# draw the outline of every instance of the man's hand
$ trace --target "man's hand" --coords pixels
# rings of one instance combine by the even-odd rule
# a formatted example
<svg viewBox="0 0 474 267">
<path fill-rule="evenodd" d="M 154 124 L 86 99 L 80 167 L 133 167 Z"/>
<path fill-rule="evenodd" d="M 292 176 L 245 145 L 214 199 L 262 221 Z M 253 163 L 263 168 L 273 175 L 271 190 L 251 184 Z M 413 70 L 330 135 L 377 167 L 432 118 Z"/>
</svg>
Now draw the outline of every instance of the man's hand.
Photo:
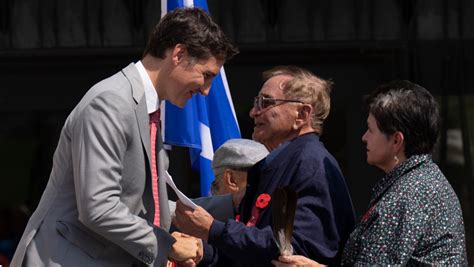
<svg viewBox="0 0 474 267">
<path fill-rule="evenodd" d="M 199 244 L 199 248 L 197 253 L 197 257 L 193 260 L 194 259 L 189 259 L 185 261 L 180 262 L 176 261 L 176 266 L 179 267 L 196 267 L 202 259 L 203 257 L 203 247 L 202 240 L 196 238 L 197 241 L 198 239 Z M 193 238 L 195 238 L 185 234 L 181 234 L 181 235 Z"/>
<path fill-rule="evenodd" d="M 207 240 L 208 238 L 210 228 L 214 219 L 206 210 L 199 206 L 194 210 L 184 205 L 178 200 L 176 203 L 176 209 L 175 213 L 176 215 L 173 221 L 174 225 L 180 229 L 180 231 L 193 236 L 199 238 L 203 240 Z"/>
<path fill-rule="evenodd" d="M 202 241 L 196 238 L 192 237 L 188 235 L 177 232 L 173 232 L 171 235 L 177 240 L 173 245 L 171 251 L 168 256 L 177 262 L 185 262 L 189 263 L 188 266 L 192 266 L 196 265 L 202 258 L 203 252 Z M 190 264 L 194 261 L 194 265 Z"/>
</svg>

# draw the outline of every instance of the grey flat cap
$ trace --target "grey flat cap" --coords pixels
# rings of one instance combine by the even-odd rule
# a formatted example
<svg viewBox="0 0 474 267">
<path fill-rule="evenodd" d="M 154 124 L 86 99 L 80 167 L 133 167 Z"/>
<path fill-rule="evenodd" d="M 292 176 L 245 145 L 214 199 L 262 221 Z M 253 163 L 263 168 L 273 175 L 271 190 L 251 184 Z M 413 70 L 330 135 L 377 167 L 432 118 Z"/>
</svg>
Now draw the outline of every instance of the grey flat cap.
<svg viewBox="0 0 474 267">
<path fill-rule="evenodd" d="M 215 170 L 224 167 L 234 169 L 245 169 L 251 167 L 261 160 L 266 157 L 269 153 L 265 146 L 259 143 L 252 140 L 246 139 L 230 139 L 218 148 L 214 155 L 212 163 L 212 168 Z"/>
</svg>

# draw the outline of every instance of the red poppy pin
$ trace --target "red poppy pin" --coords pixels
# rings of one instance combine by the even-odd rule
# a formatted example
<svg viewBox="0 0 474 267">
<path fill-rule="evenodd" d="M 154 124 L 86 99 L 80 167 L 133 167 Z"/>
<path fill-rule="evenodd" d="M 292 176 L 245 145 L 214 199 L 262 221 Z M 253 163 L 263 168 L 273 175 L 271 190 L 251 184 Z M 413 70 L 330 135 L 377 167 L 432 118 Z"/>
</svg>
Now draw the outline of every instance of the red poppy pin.
<svg viewBox="0 0 474 267">
<path fill-rule="evenodd" d="M 264 193 L 259 195 L 256 201 L 255 206 L 260 209 L 263 209 L 268 206 L 269 203 L 271 199 L 271 196 L 268 194 Z"/>
</svg>

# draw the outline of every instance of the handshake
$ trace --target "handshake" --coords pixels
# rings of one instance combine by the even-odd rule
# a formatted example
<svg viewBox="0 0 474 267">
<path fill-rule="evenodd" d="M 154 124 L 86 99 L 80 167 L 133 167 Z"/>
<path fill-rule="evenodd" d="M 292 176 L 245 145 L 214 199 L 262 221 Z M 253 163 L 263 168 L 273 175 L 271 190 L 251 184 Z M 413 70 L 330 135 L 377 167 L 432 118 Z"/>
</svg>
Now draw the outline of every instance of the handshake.
<svg viewBox="0 0 474 267">
<path fill-rule="evenodd" d="M 176 204 L 175 213 L 173 217 L 173 224 L 182 232 L 173 232 L 172 235 L 176 240 L 172 247 L 169 258 L 175 261 L 180 266 L 195 266 L 203 259 L 203 245 L 202 240 L 207 240 L 210 228 L 214 219 L 206 210 L 199 206 L 197 206 L 194 210 L 184 205 L 179 200 Z"/>
<path fill-rule="evenodd" d="M 170 260 L 174 260 L 178 266 L 196 266 L 201 260 L 203 256 L 203 251 L 202 240 L 183 233 L 177 232 L 173 232 L 171 235 L 177 240 L 173 245 L 168 257 Z"/>
</svg>

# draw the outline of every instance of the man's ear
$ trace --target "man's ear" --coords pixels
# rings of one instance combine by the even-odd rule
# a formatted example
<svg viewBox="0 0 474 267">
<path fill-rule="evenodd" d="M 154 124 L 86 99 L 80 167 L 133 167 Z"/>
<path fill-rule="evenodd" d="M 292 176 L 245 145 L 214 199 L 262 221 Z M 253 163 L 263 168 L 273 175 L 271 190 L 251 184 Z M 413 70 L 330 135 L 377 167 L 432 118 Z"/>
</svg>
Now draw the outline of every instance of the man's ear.
<svg viewBox="0 0 474 267">
<path fill-rule="evenodd" d="M 299 108 L 297 112 L 297 116 L 295 122 L 295 127 L 299 128 L 300 127 L 303 125 L 306 125 L 310 118 L 312 111 L 312 107 L 308 104 L 303 104 L 301 108 Z"/>
<path fill-rule="evenodd" d="M 238 190 L 238 185 L 236 180 L 237 178 L 234 174 L 234 172 L 230 169 L 225 169 L 223 176 L 224 182 L 226 187 L 232 192 L 237 192 Z"/>
<path fill-rule="evenodd" d="M 185 45 L 181 44 L 176 44 L 172 52 L 172 59 L 174 64 L 177 65 L 183 62 L 185 58 L 187 55 L 187 49 Z"/>
</svg>

